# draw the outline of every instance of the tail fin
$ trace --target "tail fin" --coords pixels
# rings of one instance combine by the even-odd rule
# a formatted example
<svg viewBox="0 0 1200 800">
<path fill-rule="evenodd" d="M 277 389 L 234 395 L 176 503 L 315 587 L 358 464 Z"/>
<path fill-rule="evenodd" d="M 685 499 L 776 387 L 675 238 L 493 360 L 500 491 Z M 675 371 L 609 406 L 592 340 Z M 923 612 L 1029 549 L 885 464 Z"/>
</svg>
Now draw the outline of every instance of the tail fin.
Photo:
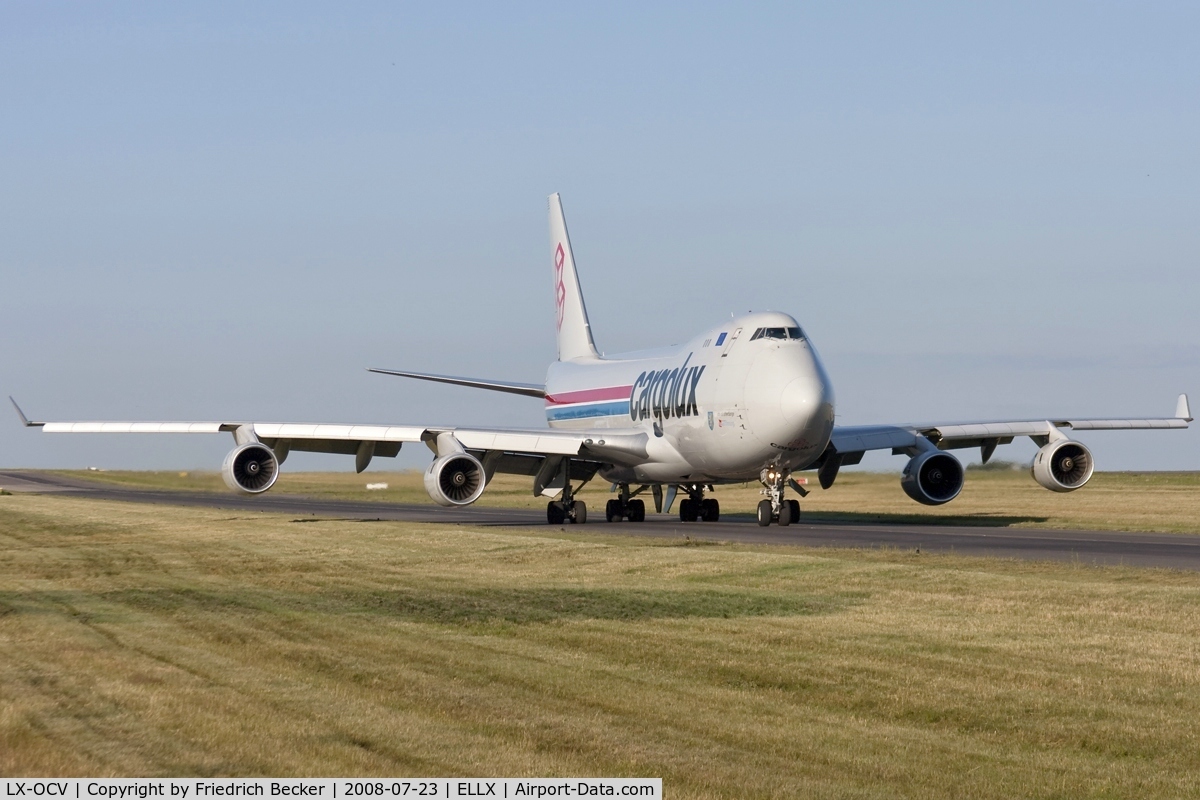
<svg viewBox="0 0 1200 800">
<path fill-rule="evenodd" d="M 555 193 L 549 196 L 549 216 L 551 243 L 554 267 L 554 285 L 556 312 L 558 359 L 562 361 L 586 357 L 599 358 L 593 341 L 585 305 L 579 283 L 559 194 Z"/>
</svg>

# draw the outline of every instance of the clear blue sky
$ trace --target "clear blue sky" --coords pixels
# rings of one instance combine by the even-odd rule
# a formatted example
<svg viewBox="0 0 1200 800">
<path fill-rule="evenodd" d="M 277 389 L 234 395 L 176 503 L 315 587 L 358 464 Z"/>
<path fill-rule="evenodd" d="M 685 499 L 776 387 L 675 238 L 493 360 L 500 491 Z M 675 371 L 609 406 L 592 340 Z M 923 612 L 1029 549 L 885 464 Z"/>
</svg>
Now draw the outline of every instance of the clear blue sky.
<svg viewBox="0 0 1200 800">
<path fill-rule="evenodd" d="M 795 313 L 815 340 L 835 381 L 842 423 L 1171 413 L 1177 392 L 1189 391 L 1200 408 L 1200 7 L 1193 3 L 867 4 L 529 4 L 79 3 L 25 2 L 0 5 L 0 389 L 43 418 L 233 419 L 543 425 L 539 402 L 366 374 L 369 365 L 540 382 L 554 349 L 545 195 L 562 192 L 598 345 L 609 352 L 678 341 L 730 312 L 771 308 Z M 215 469 L 232 443 L 224 437 L 63 437 L 24 431 L 13 418 L 0 426 L 0 466 Z M 1087 435 L 1102 468 L 1200 469 L 1200 430 Z M 297 456 L 287 467 L 350 469 L 348 457 Z M 866 466 L 899 469 L 903 459 L 880 456 Z M 1034 451 L 1028 442 L 1000 452 L 1023 459 Z M 425 453 L 404 453 L 400 465 L 424 464 Z"/>
</svg>

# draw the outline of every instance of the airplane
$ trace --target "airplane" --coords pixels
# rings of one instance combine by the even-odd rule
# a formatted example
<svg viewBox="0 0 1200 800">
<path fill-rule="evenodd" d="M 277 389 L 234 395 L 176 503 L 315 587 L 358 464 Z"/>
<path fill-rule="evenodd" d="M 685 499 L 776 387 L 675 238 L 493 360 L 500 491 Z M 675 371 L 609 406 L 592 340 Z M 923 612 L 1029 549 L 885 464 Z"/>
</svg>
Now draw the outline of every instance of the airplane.
<svg viewBox="0 0 1200 800">
<path fill-rule="evenodd" d="M 1174 417 L 1127 419 L 1040 418 L 1020 421 L 837 426 L 833 387 L 812 340 L 793 316 L 775 312 L 750 313 L 710 327 L 680 345 L 603 357 L 595 346 L 558 193 L 548 197 L 558 355 L 541 385 L 376 368 L 371 372 L 527 396 L 544 401 L 547 429 L 470 428 L 415 425 L 360 425 L 253 422 L 31 422 L 12 400 L 24 425 L 52 433 L 232 433 L 235 445 L 222 464 L 223 480 L 234 491 L 255 495 L 270 490 L 291 451 L 352 454 L 359 473 L 376 457 L 395 457 L 404 444 L 425 444 L 434 456 L 424 475 L 424 486 L 434 502 L 450 508 L 476 502 L 496 473 L 531 476 L 533 496 L 547 496 L 547 523 L 586 523 L 588 511 L 576 492 L 597 475 L 611 484 L 615 496 L 605 504 L 608 522 L 645 520 L 647 491 L 657 512 L 669 514 L 678 493 L 680 522 L 718 521 L 719 500 L 705 496 L 719 485 L 760 481 L 763 498 L 757 506 L 757 524 L 786 526 L 799 519 L 800 503 L 787 490 L 804 497 L 808 492 L 793 473 L 815 469 L 820 487 L 830 489 L 841 467 L 858 464 L 868 450 L 888 450 L 909 457 L 901 476 L 902 490 L 917 503 L 934 506 L 951 502 L 963 489 L 965 470 L 950 450 L 979 447 L 985 464 L 998 446 L 1027 435 L 1040 447 L 1031 466 L 1033 480 L 1050 491 L 1069 492 L 1084 487 L 1094 472 L 1092 452 L 1062 430 L 1182 429 L 1192 421 L 1187 396 L 1180 394 Z"/>
</svg>

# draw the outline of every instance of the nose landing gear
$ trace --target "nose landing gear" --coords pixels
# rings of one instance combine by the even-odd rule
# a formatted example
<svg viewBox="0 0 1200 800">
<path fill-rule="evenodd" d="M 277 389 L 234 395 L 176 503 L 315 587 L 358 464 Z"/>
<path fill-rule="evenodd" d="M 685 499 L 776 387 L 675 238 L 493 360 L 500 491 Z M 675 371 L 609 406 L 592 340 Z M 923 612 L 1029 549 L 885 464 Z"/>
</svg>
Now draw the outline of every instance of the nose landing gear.
<svg viewBox="0 0 1200 800">
<path fill-rule="evenodd" d="M 800 508 L 798 500 L 783 497 L 785 488 L 789 483 L 787 471 L 774 467 L 763 470 L 759 478 L 766 488 L 760 492 L 768 497 L 760 502 L 757 508 L 757 521 L 759 526 L 767 527 L 775 520 L 779 526 L 787 526 L 800 519 Z"/>
</svg>

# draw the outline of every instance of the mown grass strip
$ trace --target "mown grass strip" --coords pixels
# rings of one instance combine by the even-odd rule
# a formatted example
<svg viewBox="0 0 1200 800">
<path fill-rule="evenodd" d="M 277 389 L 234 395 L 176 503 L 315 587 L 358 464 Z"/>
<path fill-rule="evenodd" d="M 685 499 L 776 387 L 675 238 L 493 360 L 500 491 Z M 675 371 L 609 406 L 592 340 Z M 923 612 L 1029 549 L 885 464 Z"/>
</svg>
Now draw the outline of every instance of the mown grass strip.
<svg viewBox="0 0 1200 800">
<path fill-rule="evenodd" d="M 672 797 L 983 797 L 1046 796 L 1180 797 L 1200 793 L 1200 577 L 1185 573 L 880 552 L 822 551 L 727 545 L 680 547 L 629 538 L 593 540 L 578 532 L 477 530 L 398 523 L 294 525 L 281 515 L 231 519 L 227 512 L 87 501 L 68 497 L 16 496 L 0 500 L 0 772 L 7 775 L 601 774 L 662 776 Z"/>
</svg>

